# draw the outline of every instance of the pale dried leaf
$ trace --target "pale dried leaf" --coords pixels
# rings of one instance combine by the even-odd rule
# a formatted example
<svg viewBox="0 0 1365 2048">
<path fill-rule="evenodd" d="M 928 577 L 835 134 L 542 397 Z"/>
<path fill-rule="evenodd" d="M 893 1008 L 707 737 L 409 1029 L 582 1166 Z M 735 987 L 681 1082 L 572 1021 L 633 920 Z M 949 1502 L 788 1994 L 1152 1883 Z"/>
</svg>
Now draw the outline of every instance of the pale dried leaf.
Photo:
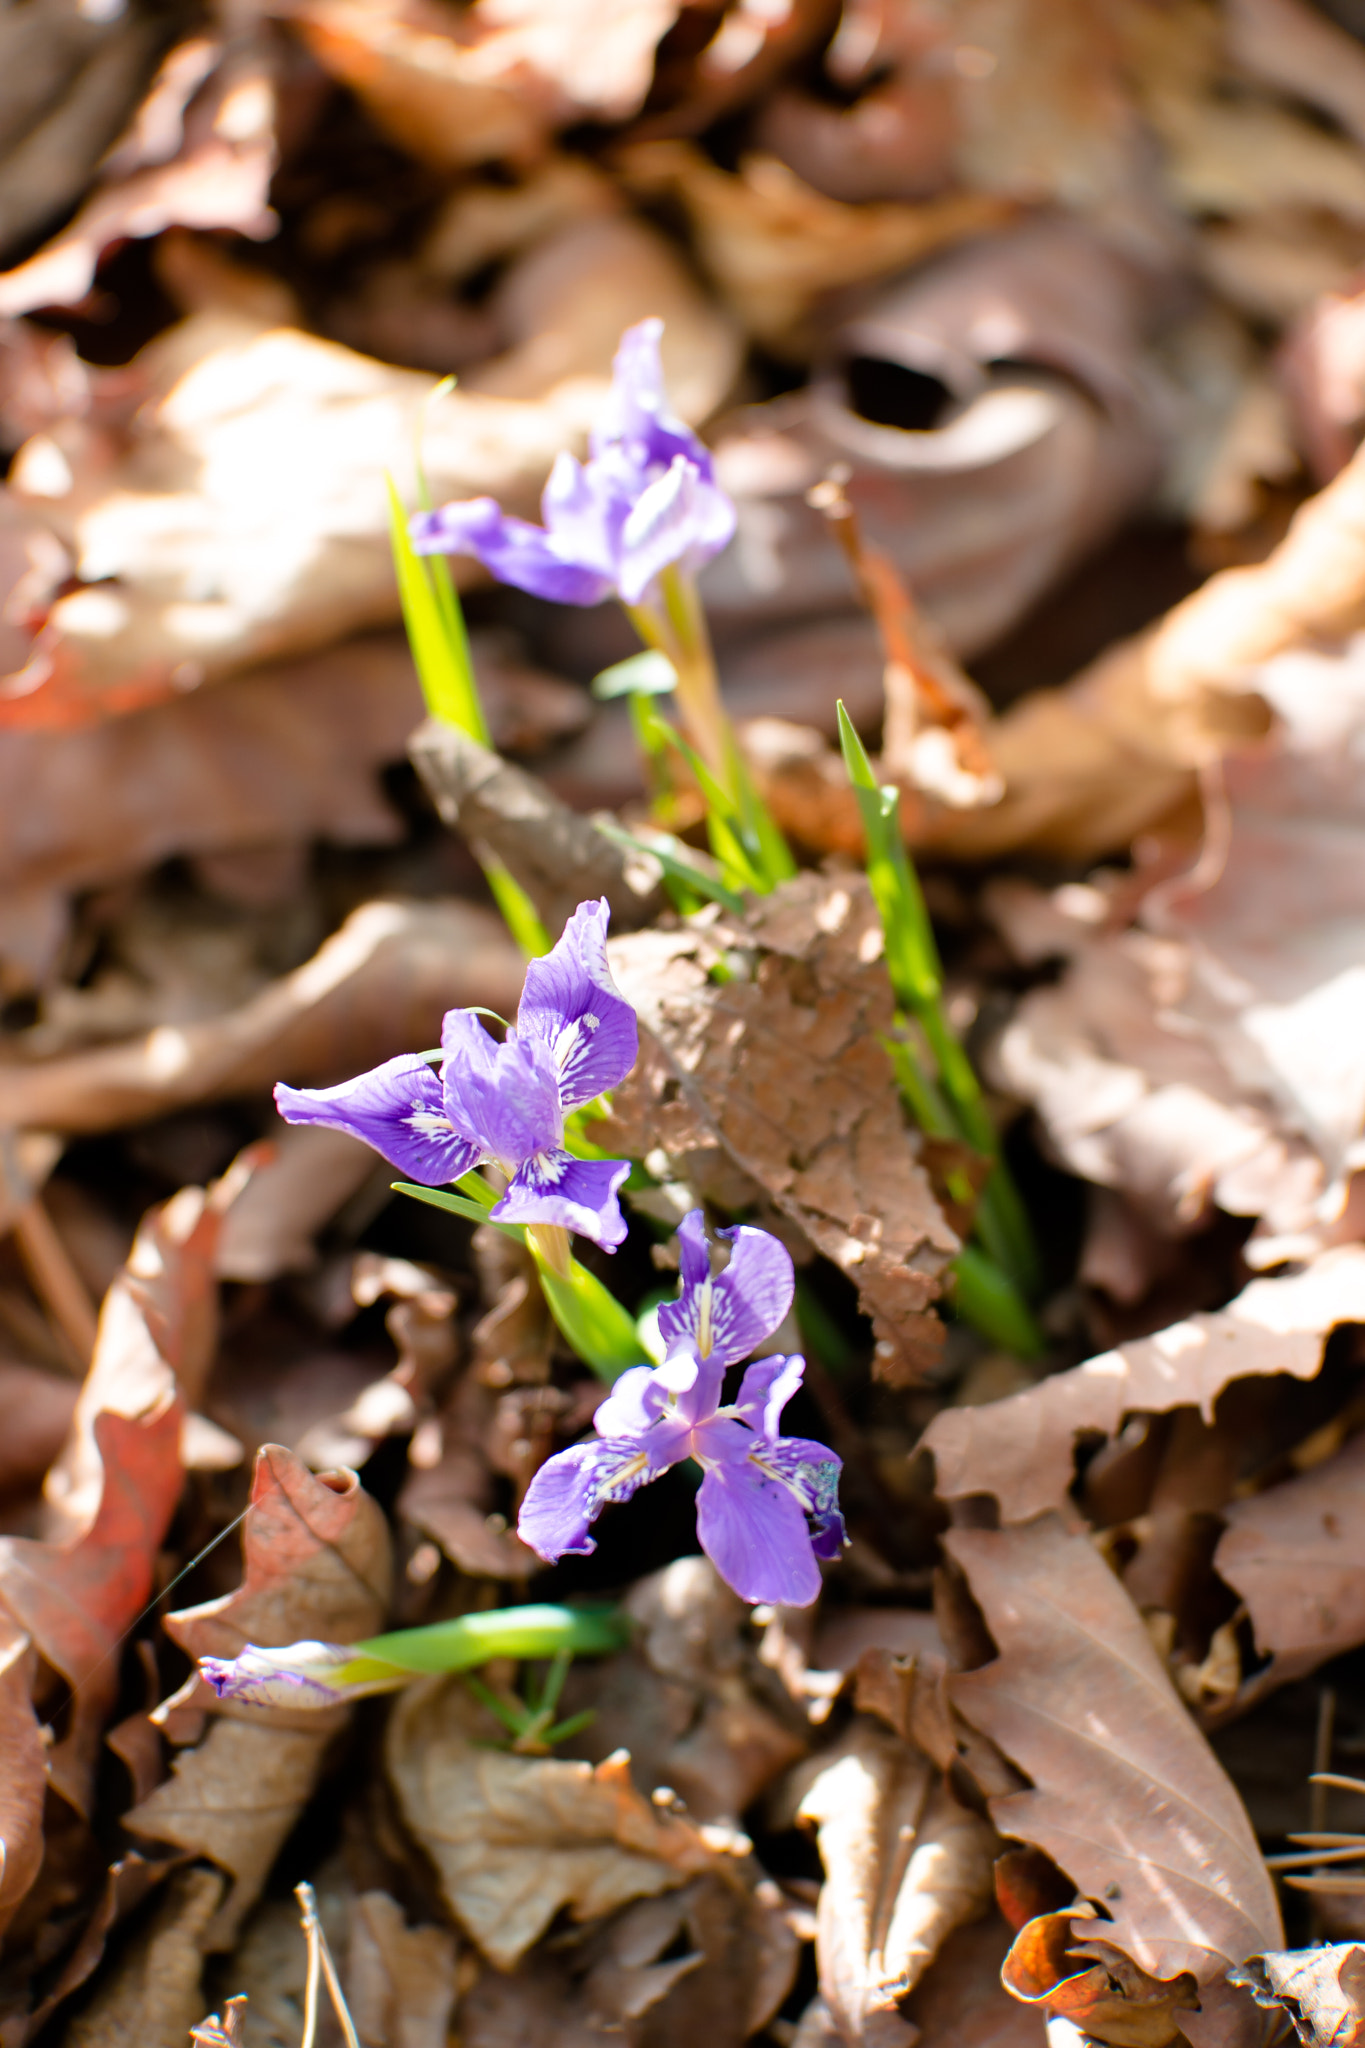
<svg viewBox="0 0 1365 2048">
<path fill-rule="evenodd" d="M 448 1905 L 485 1954 L 501 1969 L 514 1964 L 566 1906 L 579 1921 L 594 1918 L 628 1901 L 674 1889 L 695 1875 L 724 1868 L 734 1857 L 687 1820 L 650 1805 L 631 1783 L 628 1757 L 620 1752 L 595 1769 L 584 1763 L 513 1756 L 476 1744 L 465 1731 L 465 1698 L 444 1683 L 413 1687 L 399 1699 L 389 1726 L 387 1762 L 409 1828 L 435 1864 Z"/>
<path fill-rule="evenodd" d="M 351 1902 L 346 1977 L 347 1997 L 358 2034 L 365 2048 L 444 2048 L 456 1994 L 456 1940 L 449 1929 L 432 1925 L 408 1927 L 401 1906 L 385 1891 L 366 1891 Z"/>
<path fill-rule="evenodd" d="M 1002 1531 L 954 1529 L 944 1541 L 964 1573 L 1000 1653 L 992 1662 L 949 1679 L 952 1702 L 1032 1780 L 1030 1788 L 988 1802 L 999 1832 L 1043 1848 L 1086 1896 L 1103 1899 L 1113 1918 L 1112 1937 L 1146 1970 L 1165 1978 L 1189 1968 L 1203 1985 L 1217 1986 L 1227 1965 L 1279 1933 L 1275 1895 L 1241 1801 L 1185 1711 L 1128 1596 L 1085 1537 L 1071 1535 L 1051 1516 Z"/>
<path fill-rule="evenodd" d="M 1298 2041 L 1306 2048 L 1358 2048 L 1365 2035 L 1365 1948 L 1354 1942 L 1303 1950 L 1270 1952 L 1252 1956 L 1231 1978 L 1251 1989 L 1259 2004 L 1288 2016 Z"/>
<path fill-rule="evenodd" d="M 193 1867 L 173 1872 L 149 1923 L 132 1940 L 88 2003 L 72 2020 L 64 2038 L 75 2048 L 182 2048 L 187 2032 L 204 2014 L 200 1982 L 204 1964 L 204 1936 L 222 1899 L 224 1880 L 217 1871 Z"/>
<path fill-rule="evenodd" d="M 7 1623 L 0 1651 L 0 1746 L 7 1762 L 0 1788 L 0 1934 L 8 1924 L 38 1875 L 43 1856 L 43 1815 L 46 1787 L 46 1752 L 30 1699 L 34 1660 L 28 1636 Z"/>
<path fill-rule="evenodd" d="M 1195 1315 L 1150 1337 L 1138 1338 L 1004 1400 L 943 1410 L 930 1424 L 921 1442 L 934 1453 L 938 1493 L 949 1499 L 976 1493 L 995 1494 L 1005 1522 L 1022 1522 L 1050 1509 L 1064 1509 L 1073 1480 L 1076 1439 L 1084 1433 L 1115 1437 L 1126 1415 L 1194 1405 L 1209 1423 L 1222 1390 L 1240 1377 L 1286 1374 L 1307 1381 L 1319 1371 L 1326 1339 L 1338 1324 L 1365 1321 L 1365 1251 L 1344 1246 L 1297 1274 L 1253 1281 L 1226 1309 Z"/>
</svg>

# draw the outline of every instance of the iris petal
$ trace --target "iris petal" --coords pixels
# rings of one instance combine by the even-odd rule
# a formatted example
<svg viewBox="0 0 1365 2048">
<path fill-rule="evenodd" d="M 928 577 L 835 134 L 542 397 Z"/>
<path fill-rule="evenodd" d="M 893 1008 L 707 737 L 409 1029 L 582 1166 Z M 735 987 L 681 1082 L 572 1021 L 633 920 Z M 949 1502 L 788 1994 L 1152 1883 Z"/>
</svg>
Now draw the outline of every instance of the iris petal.
<svg viewBox="0 0 1365 2048">
<path fill-rule="evenodd" d="M 429 1064 L 414 1055 L 401 1055 L 354 1079 L 323 1089 L 296 1089 L 280 1082 L 274 1092 L 279 1113 L 286 1122 L 333 1127 L 365 1142 L 406 1175 L 424 1185 L 439 1186 L 460 1177 L 479 1161 L 480 1148 L 468 1132 L 451 1128 L 439 1080 Z"/>
</svg>

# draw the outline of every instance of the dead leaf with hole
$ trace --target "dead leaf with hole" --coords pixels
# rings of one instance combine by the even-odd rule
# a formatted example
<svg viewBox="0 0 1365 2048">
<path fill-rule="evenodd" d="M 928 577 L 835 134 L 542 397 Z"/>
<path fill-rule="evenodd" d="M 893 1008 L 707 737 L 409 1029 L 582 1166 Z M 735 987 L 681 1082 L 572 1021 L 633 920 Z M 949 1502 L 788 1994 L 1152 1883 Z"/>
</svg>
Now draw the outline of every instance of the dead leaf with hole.
<svg viewBox="0 0 1365 2048">
<path fill-rule="evenodd" d="M 1229 1979 L 1250 1989 L 1258 2004 L 1287 2018 L 1302 2048 L 1358 2048 L 1365 2039 L 1365 1947 L 1355 1941 L 1296 1951 L 1274 1951 L 1251 1956 Z"/>
<path fill-rule="evenodd" d="M 1082 1434 L 1115 1437 L 1125 1416 L 1194 1405 L 1209 1423 L 1222 1390 L 1244 1376 L 1284 1374 L 1306 1381 L 1318 1374 L 1327 1338 L 1340 1323 L 1365 1322 L 1365 1251 L 1351 1245 L 1326 1254 L 1300 1273 L 1254 1281 L 1225 1309 L 1191 1317 L 1149 1337 L 1136 1339 L 1001 1401 L 942 1410 L 920 1441 L 935 1457 L 938 1493 L 947 1500 L 978 1493 L 996 1495 L 1004 1522 L 1023 1522 L 1050 1509 L 1065 1510 L 1073 1480 L 1076 1441 Z"/>
<path fill-rule="evenodd" d="M 825 1877 L 818 1908 L 817 1952 L 821 1994 L 843 2040 L 855 2048 L 909 2048 L 916 2035 L 899 2010 L 952 1929 L 983 1914 L 990 1905 L 996 1837 L 987 1822 L 958 1804 L 933 1765 L 915 1746 L 861 1716 L 829 1754 L 801 1801 L 797 1818 L 815 1826 Z"/>
<path fill-rule="evenodd" d="M 191 1656 L 235 1657 L 249 1641 L 270 1648 L 301 1640 L 358 1641 L 378 1632 L 386 1618 L 390 1580 L 389 1536 L 382 1512 L 350 1472 L 316 1477 L 288 1450 L 272 1445 L 259 1454 L 243 1537 L 244 1578 L 234 1594 L 166 1617 L 166 1632 Z M 313 1789 L 328 1741 L 348 1716 L 345 1707 L 312 1714 L 220 1701 L 196 1672 L 155 1716 L 173 1741 L 194 1741 L 210 1720 L 204 1739 L 175 1758 L 172 1777 L 124 1818 L 132 1832 L 208 1857 L 236 1880 L 205 1936 L 208 1947 L 228 1946 L 268 1876 L 275 1855 Z"/>
<path fill-rule="evenodd" d="M 495 913 L 463 900 L 407 902 L 378 900 L 364 904 L 326 941 L 314 958 L 233 1011 L 182 1026 L 162 1025 L 142 1038 L 39 1062 L 0 1061 L 0 1125 L 90 1133 L 161 1115 L 179 1105 L 268 1090 L 277 1079 L 316 1084 L 346 1078 L 400 1052 L 434 1043 L 445 1009 L 481 1003 L 505 1015 L 518 1001 L 525 963 Z"/>
<path fill-rule="evenodd" d="M 564 1697 L 573 1710 L 591 1706 L 595 1719 L 574 1741 L 575 1753 L 597 1764 L 617 1749 L 628 1750 L 641 1783 L 671 1786 L 697 1821 L 737 1821 L 777 1776 L 805 1752 L 808 1736 L 802 1721 L 760 1660 L 747 1627 L 748 1611 L 704 1557 L 685 1557 L 635 1583 L 622 1604 L 634 1625 L 630 1647 L 598 1665 L 580 1667 Z"/>
<path fill-rule="evenodd" d="M 1112 1938 L 1143 1970 L 1167 1979 L 1189 1969 L 1197 1977 L 1207 2012 L 1193 2038 L 1237 2040 L 1236 2000 L 1219 1988 L 1228 1962 L 1279 1936 L 1275 1894 L 1242 1803 L 1176 1693 L 1128 1596 L 1086 1537 L 1068 1534 L 1055 1516 L 999 1531 L 956 1529 L 943 1540 L 963 1573 L 1000 1655 L 948 1680 L 953 1705 L 1031 1779 L 1031 1788 L 989 1800 L 990 1814 L 1001 1834 L 1041 1847 L 1084 1895 L 1102 1901 L 1112 1916 Z"/>
<path fill-rule="evenodd" d="M 697 1875 L 717 1873 L 746 1890 L 743 1860 L 748 1844 L 728 1830 L 709 1830 L 649 1803 L 632 1784 L 628 1757 L 619 1752 L 597 1767 L 555 1758 L 535 1759 L 499 1752 L 472 1739 L 468 1695 L 444 1682 L 413 1687 L 399 1697 L 388 1728 L 387 1764 L 407 1825 L 436 1868 L 447 1904 L 490 1961 L 503 1970 L 515 1964 L 565 1907 L 579 1921 L 594 1919 L 630 1901 L 675 1889 Z"/>
<path fill-rule="evenodd" d="M 890 1028 L 891 1008 L 877 912 L 862 878 L 803 875 L 781 886 L 740 921 L 702 914 L 677 931 L 650 931 L 615 941 L 609 949 L 614 976 L 639 1015 L 643 1050 L 632 1076 L 616 1092 L 602 1141 L 642 1158 L 658 1147 L 677 1160 L 685 1181 L 687 1153 L 713 1145 L 855 1282 L 878 1335 L 877 1375 L 902 1385 L 915 1378 L 933 1355 L 942 1331 L 927 1311 L 958 1241 L 942 1216 L 903 1123 L 893 1071 L 876 1035 Z M 709 980 L 709 968 L 725 958 L 733 977 L 722 984 Z"/>
<path fill-rule="evenodd" d="M 1187 1972 L 1163 1981 L 1137 1966 L 1121 1949 L 1093 1934 L 1097 1916 L 1089 1908 L 1073 1908 L 1032 1918 L 1018 1933 L 1001 1970 L 1004 1987 L 1017 1999 L 1040 2008 L 1051 2019 L 1064 2019 L 1088 2040 L 1106 2044 L 1106 2048 L 1169 2048 L 1186 2040 L 1178 2014 L 1199 2010 L 1194 1978 Z"/>
<path fill-rule="evenodd" d="M 1259 1653 L 1268 1660 L 1246 1680 L 1229 1705 L 1239 1712 L 1269 1691 L 1310 1671 L 1365 1639 L 1365 1436 L 1357 1436 L 1329 1460 L 1247 1499 L 1233 1500 L 1224 1511 L 1227 1526 L 1214 1554 L 1214 1568 L 1245 1604 Z"/>
</svg>

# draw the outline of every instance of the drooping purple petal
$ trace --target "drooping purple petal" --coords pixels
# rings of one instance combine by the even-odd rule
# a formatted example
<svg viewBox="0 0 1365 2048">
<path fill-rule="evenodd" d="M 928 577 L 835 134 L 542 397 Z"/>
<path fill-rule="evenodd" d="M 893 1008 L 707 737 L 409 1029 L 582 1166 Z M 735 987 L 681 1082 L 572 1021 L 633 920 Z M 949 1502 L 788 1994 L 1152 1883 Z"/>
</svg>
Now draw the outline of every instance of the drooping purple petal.
<svg viewBox="0 0 1365 2048">
<path fill-rule="evenodd" d="M 591 1239 L 606 1250 L 614 1250 L 628 1235 L 616 1193 L 631 1171 L 629 1161 L 581 1160 L 558 1148 L 551 1148 L 525 1159 L 511 1178 L 505 1193 L 490 1213 L 495 1221 L 511 1224 L 556 1224 Z"/>
<path fill-rule="evenodd" d="M 810 1522 L 810 1542 L 817 1558 L 837 1558 L 847 1537 L 837 1494 L 842 1460 L 825 1445 L 803 1438 L 776 1438 L 753 1452 L 753 1463 L 788 1485 Z"/>
<path fill-rule="evenodd" d="M 518 1516 L 518 1536 L 544 1559 L 551 1564 L 566 1554 L 590 1554 L 596 1547 L 588 1529 L 606 1505 L 625 1500 L 666 1466 L 652 1466 L 648 1453 L 634 1440 L 606 1440 L 598 1438 L 577 1444 L 549 1459 L 532 1478 Z"/>
<path fill-rule="evenodd" d="M 805 1368 L 804 1357 L 773 1354 L 751 1363 L 743 1376 L 735 1406 L 736 1413 L 761 1437 L 768 1441 L 777 1439 L 781 1415 L 801 1384 Z"/>
<path fill-rule="evenodd" d="M 511 1171 L 537 1154 L 557 1152 L 562 1144 L 563 1126 L 557 1073 L 547 1047 L 539 1041 L 511 1036 L 500 1045 L 468 1011 L 451 1011 L 444 1020 L 442 1042 L 444 1057 L 442 1076 L 446 1112 L 453 1126 L 479 1141 L 483 1152 Z"/>
<path fill-rule="evenodd" d="M 794 1272 L 790 1255 L 778 1239 L 757 1227 L 741 1225 L 717 1234 L 732 1243 L 731 1259 L 724 1271 L 712 1279 L 700 1211 L 693 1211 L 679 1227 L 683 1280 L 679 1300 L 660 1307 L 658 1318 L 660 1333 L 668 1349 L 690 1340 L 704 1357 L 712 1354 L 725 1366 L 746 1358 L 786 1317 L 794 1292 Z"/>
<path fill-rule="evenodd" d="M 614 576 L 559 549 L 546 529 L 506 513 L 490 497 L 452 503 L 414 516 L 408 528 L 417 553 L 473 554 L 499 580 L 548 601 L 588 606 L 601 602 L 613 592 Z"/>
<path fill-rule="evenodd" d="M 622 602 L 637 605 L 660 571 L 676 563 L 695 570 L 728 543 L 738 519 L 730 500 L 715 485 L 705 482 L 695 464 L 679 454 L 664 473 L 652 481 L 639 496 L 622 528 L 617 579 Z"/>
<path fill-rule="evenodd" d="M 401 1055 L 349 1081 L 321 1089 L 296 1089 L 280 1082 L 273 1092 L 280 1116 L 287 1122 L 319 1124 L 341 1130 L 367 1143 L 410 1179 L 435 1187 L 459 1178 L 478 1162 L 481 1149 L 468 1132 L 452 1129 L 440 1081 L 429 1064 L 414 1055 Z"/>
<path fill-rule="evenodd" d="M 636 1013 L 615 987 L 606 959 L 604 942 L 611 909 L 606 899 L 579 904 L 550 953 L 529 963 L 517 1020 L 517 1037 L 538 1040 L 548 1046 L 558 1072 L 561 1103 L 568 1112 L 618 1084 L 633 1066 L 639 1046 Z"/>
<path fill-rule="evenodd" d="M 698 1535 L 703 1549 L 727 1583 L 747 1602 L 809 1606 L 820 1593 L 821 1581 L 800 1503 L 784 1483 L 760 1470 L 750 1459 L 710 1466 L 699 1490 L 697 1504 Z"/>
</svg>

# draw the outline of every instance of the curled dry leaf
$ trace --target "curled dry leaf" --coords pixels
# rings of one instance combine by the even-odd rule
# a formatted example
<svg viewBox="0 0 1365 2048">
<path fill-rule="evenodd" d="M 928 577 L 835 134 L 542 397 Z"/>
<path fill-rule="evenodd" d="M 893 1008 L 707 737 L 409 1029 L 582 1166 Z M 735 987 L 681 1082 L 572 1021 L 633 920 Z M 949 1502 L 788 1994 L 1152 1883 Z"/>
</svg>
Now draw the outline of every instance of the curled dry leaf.
<svg viewBox="0 0 1365 2048">
<path fill-rule="evenodd" d="M 1112 1939 L 1145 1970 L 1163 1979 L 1192 1970 L 1209 2008 L 1197 2039 L 1237 2039 L 1236 2026 L 1218 1989 L 1228 1962 L 1249 1952 L 1279 1925 L 1274 1890 L 1240 1800 L 1177 1695 L 1128 1596 L 1086 1537 L 1068 1534 L 1054 1516 L 1000 1531 L 957 1529 L 944 1542 L 962 1570 L 1000 1653 L 993 1661 L 949 1679 L 952 1704 L 1032 1780 L 1030 1788 L 988 1801 L 999 1832 L 1042 1848 L 1086 1896 L 1103 1900 L 1112 1917 Z"/>
<path fill-rule="evenodd" d="M 408 1826 L 436 1867 L 446 1902 L 489 1960 L 503 1970 L 515 1964 L 565 1907 L 579 1922 L 609 1913 L 627 1901 L 669 1891 L 703 1873 L 731 1874 L 738 1893 L 746 1889 L 741 1860 L 749 1844 L 728 1831 L 704 1829 L 649 1802 L 633 1787 L 627 1755 L 620 1751 L 600 1765 L 502 1754 L 471 1739 L 467 1695 L 438 1682 L 416 1686 L 399 1697 L 388 1729 L 387 1764 Z"/>
<path fill-rule="evenodd" d="M 748 1611 L 704 1557 L 684 1557 L 635 1584 L 622 1605 L 636 1626 L 630 1648 L 584 1673 L 572 1702 L 590 1704 L 596 1718 L 576 1741 L 578 1752 L 596 1763 L 618 1748 L 628 1750 L 641 1782 L 671 1787 L 698 1821 L 737 1820 L 782 1770 L 804 1753 L 807 1739 L 795 1715 L 781 1712 L 782 1694 L 761 1664 L 747 1629 Z"/>
<path fill-rule="evenodd" d="M 204 1962 L 203 1938 L 222 1900 L 224 1880 L 220 1873 L 199 1866 L 173 1871 L 149 1921 L 132 1939 L 84 2008 L 71 2021 L 65 2037 L 76 2048 L 182 2048 L 186 2035 L 204 2012 L 200 1983 Z"/>
<path fill-rule="evenodd" d="M 1316 1668 L 1323 1661 L 1365 1640 L 1365 1453 L 1365 1436 L 1358 1436 L 1326 1462 L 1248 1499 L 1232 1501 L 1224 1512 L 1227 1527 L 1214 1554 L 1214 1568 L 1245 1604 L 1259 1652 L 1268 1659 L 1242 1686 L 1231 1704 L 1239 1711 L 1270 1690 Z"/>
<path fill-rule="evenodd" d="M 703 913 L 676 932 L 654 930 L 618 940 L 609 949 L 613 973 L 640 1017 L 642 1048 L 637 1068 L 615 1095 L 603 1139 L 640 1158 L 660 1147 L 688 1179 L 687 1155 L 714 1146 L 854 1281 L 878 1337 L 878 1375 L 905 1384 L 931 1359 L 942 1329 L 925 1311 L 938 1291 L 938 1276 L 959 1246 L 933 1196 L 905 1129 L 891 1065 L 877 1038 L 892 1022 L 877 912 L 862 878 L 804 875 L 779 887 L 739 922 Z M 734 978 L 718 985 L 707 971 L 724 957 Z"/>
<path fill-rule="evenodd" d="M 1287 2016 L 1302 2048 L 1358 2048 L 1365 2039 L 1365 1946 L 1352 1942 L 1294 1951 L 1274 1951 L 1252 1956 L 1230 1975 L 1230 1981 L 1247 1986 L 1261 2006 Z"/>
<path fill-rule="evenodd" d="M 1002 1968 L 1002 1983 L 1015 1998 L 1041 2008 L 1050 2019 L 1065 2019 L 1088 2040 L 1106 2044 L 1106 2048 L 1168 2048 L 1185 2040 L 1177 2014 L 1200 2009 L 1193 1976 L 1185 1972 L 1167 1981 L 1152 1976 L 1112 1943 L 1092 1936 L 1094 1910 L 1083 1908 L 1035 1916 L 1018 1932 Z"/>
<path fill-rule="evenodd" d="M 244 1579 L 234 1594 L 167 1617 L 166 1631 L 190 1655 L 236 1656 L 249 1640 L 270 1648 L 299 1640 L 356 1641 L 378 1632 L 387 1613 L 390 1567 L 388 1531 L 382 1512 L 350 1472 L 314 1477 L 291 1451 L 271 1445 L 259 1454 L 243 1537 Z M 211 1715 L 207 1735 L 175 1759 L 172 1777 L 124 1818 L 132 1832 L 207 1857 L 229 1872 L 235 1881 L 205 1936 L 206 1947 L 228 1947 L 268 1876 L 276 1852 L 313 1789 L 328 1741 L 347 1714 L 345 1708 L 309 1715 L 218 1700 L 197 1672 L 156 1714 L 172 1740 L 194 1741 Z"/>
<path fill-rule="evenodd" d="M 1082 1433 L 1115 1437 L 1126 1415 L 1195 1405 L 1208 1423 L 1223 1389 L 1241 1377 L 1284 1374 L 1307 1381 L 1319 1371 L 1326 1339 L 1338 1324 L 1365 1321 L 1365 1251 L 1353 1246 L 1329 1253 L 1298 1274 L 1254 1281 L 1225 1309 L 1193 1316 L 1149 1337 L 1136 1339 L 999 1402 L 944 1410 L 929 1424 L 921 1443 L 934 1453 L 938 1493 L 947 1500 L 975 1493 L 995 1494 L 1004 1522 L 1022 1522 L 1051 1509 L 1064 1510 L 1073 1480 L 1075 1444 Z M 1233 1517 L 1287 1491 L 1281 1488 L 1231 1510 Z"/>
<path fill-rule="evenodd" d="M 75 304 L 90 291 L 101 256 L 116 242 L 158 235 L 168 227 L 226 230 L 257 239 L 269 238 L 279 225 L 267 202 L 275 160 L 275 89 L 270 44 L 260 30 L 243 33 L 226 46 L 204 35 L 189 39 L 170 51 L 133 123 L 106 160 L 102 176 L 74 218 L 51 242 L 15 269 L 0 275 L 0 314 L 13 316 L 49 306 Z"/>
<path fill-rule="evenodd" d="M 464 900 L 407 903 L 380 899 L 357 909 L 309 962 L 236 1009 L 204 1021 L 160 1027 L 141 1039 L 36 1063 L 0 1062 L 0 1125 L 90 1133 L 155 1116 L 183 1104 L 266 1090 L 279 1078 L 308 1083 L 331 1082 L 372 1066 L 387 1057 L 434 1043 L 445 1009 L 481 1003 L 504 1015 L 516 1006 L 525 965 L 497 915 Z"/>
<path fill-rule="evenodd" d="M 995 1833 L 985 1821 L 959 1804 L 926 1756 L 906 1741 L 859 1717 L 822 1766 L 803 1798 L 797 1817 L 815 1825 L 825 1876 L 818 1908 L 817 1953 L 821 1994 L 841 2037 L 852 2048 L 909 2048 L 916 2035 L 898 2010 L 952 1929 L 983 1914 L 991 1903 Z"/>
</svg>

